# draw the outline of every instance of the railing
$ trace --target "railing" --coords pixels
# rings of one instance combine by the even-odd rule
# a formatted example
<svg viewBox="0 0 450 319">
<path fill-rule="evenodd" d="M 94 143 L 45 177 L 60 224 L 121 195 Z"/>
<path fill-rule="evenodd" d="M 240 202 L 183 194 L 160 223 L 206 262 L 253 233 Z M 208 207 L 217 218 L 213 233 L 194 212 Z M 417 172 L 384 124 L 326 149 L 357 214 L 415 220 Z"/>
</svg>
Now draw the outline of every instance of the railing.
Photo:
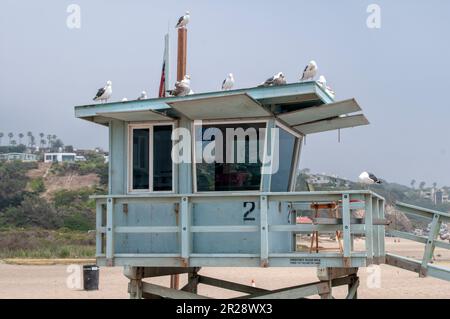
<svg viewBox="0 0 450 319">
<path fill-rule="evenodd" d="M 384 213 L 385 199 L 370 191 L 331 191 L 276 193 L 230 193 L 176 194 L 114 195 L 94 196 L 97 204 L 97 257 L 99 264 L 109 265 L 202 267 L 203 266 L 291 266 L 352 267 L 365 266 L 374 263 L 383 263 L 385 255 L 384 246 L 385 226 Z M 195 204 L 210 204 L 214 207 L 225 207 L 226 203 L 240 203 L 249 203 L 259 206 L 259 214 L 253 219 L 254 223 L 250 225 L 242 224 L 236 225 L 193 224 L 193 217 L 196 212 Z M 315 232 L 324 233 L 334 233 L 338 231 L 342 233 L 342 252 L 298 252 L 293 249 L 280 252 L 271 250 L 275 234 L 309 234 Z M 252 233 L 257 239 L 257 249 L 249 253 L 232 252 L 228 253 L 199 253 L 194 250 L 193 237 L 200 233 Z M 126 253 L 116 250 L 115 238 L 120 234 L 164 234 L 176 234 L 179 245 L 177 251 L 166 253 Z M 176 224 L 164 225 L 125 225 L 115 221 L 115 217 L 128 213 L 129 207 L 136 204 L 144 204 L 148 205 L 165 204 L 173 205 L 176 216 Z M 338 203 L 340 216 L 336 218 L 314 218 L 312 224 L 295 224 L 295 216 L 289 223 L 269 222 L 284 211 L 282 207 L 287 207 L 290 213 L 297 211 L 310 209 L 312 203 Z M 353 247 L 355 235 L 365 237 L 365 251 L 354 251 Z M 364 211 L 363 217 L 354 217 L 351 212 Z"/>
<path fill-rule="evenodd" d="M 397 209 L 411 217 L 423 219 L 427 222 L 431 223 L 429 233 L 427 237 L 392 229 L 387 232 L 393 236 L 425 244 L 424 254 L 421 261 L 392 254 L 386 254 L 386 263 L 395 266 L 419 273 L 420 277 L 430 276 L 450 281 L 450 268 L 429 264 L 432 260 L 435 247 L 450 249 L 450 243 L 438 240 L 439 231 L 443 222 L 448 223 L 450 222 L 450 214 L 399 202 L 397 202 L 396 205 Z"/>
</svg>

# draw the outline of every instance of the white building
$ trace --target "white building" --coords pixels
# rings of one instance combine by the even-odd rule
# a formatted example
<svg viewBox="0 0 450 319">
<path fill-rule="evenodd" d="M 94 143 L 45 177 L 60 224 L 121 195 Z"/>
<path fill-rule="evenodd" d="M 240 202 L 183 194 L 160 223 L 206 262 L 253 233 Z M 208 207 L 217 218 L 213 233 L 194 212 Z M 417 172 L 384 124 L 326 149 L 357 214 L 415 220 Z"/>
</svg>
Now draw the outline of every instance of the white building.
<svg viewBox="0 0 450 319">
<path fill-rule="evenodd" d="M 66 162 L 75 162 L 76 160 L 76 153 L 65 153 L 60 152 L 56 153 L 45 153 L 44 156 L 44 162 L 47 163 Z"/>
<path fill-rule="evenodd" d="M 29 153 L 3 153 L 5 154 L 0 154 L 0 160 L 9 161 L 16 161 L 28 162 L 37 161 L 38 159 L 37 155 Z"/>
</svg>

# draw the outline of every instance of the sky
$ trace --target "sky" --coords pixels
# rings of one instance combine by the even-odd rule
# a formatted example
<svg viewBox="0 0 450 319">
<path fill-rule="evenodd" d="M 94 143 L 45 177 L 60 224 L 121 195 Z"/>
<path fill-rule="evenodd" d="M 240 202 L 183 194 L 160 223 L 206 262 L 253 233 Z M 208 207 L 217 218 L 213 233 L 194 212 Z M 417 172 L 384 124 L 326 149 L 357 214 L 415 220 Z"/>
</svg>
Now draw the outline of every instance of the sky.
<svg viewBox="0 0 450 319">
<path fill-rule="evenodd" d="M 191 13 L 188 38 L 188 71 L 194 92 L 218 91 L 226 73 L 233 72 L 236 80 L 236 88 L 253 86 L 279 71 L 285 72 L 288 82 L 296 82 L 306 63 L 312 59 L 318 63 L 319 73 L 325 75 L 329 84 L 337 93 L 336 100 L 356 98 L 371 123 L 367 126 L 342 130 L 339 144 L 336 131 L 307 136 L 299 166 L 313 171 L 334 174 L 354 180 L 365 169 L 389 181 L 407 184 L 413 179 L 441 185 L 450 185 L 450 102 L 444 99 L 449 90 L 450 58 L 450 1 L 370 0 L 258 1 L 254 0 L 196 1 L 43 0 L 39 1 L 2 0 L 0 7 L 0 132 L 16 134 L 29 131 L 55 134 L 66 143 L 79 148 L 108 147 L 107 128 L 74 117 L 74 105 L 90 104 L 97 90 L 109 79 L 113 82 L 113 100 L 134 99 L 145 89 L 151 97 L 157 95 L 161 69 L 165 33 L 169 30 L 171 38 L 171 83 L 176 77 L 176 31 L 174 26 L 179 16 L 187 10 Z M 68 7 L 71 3 L 80 7 L 80 28 L 67 27 Z M 376 3 L 380 9 L 380 28 L 369 28 L 367 7 Z"/>
</svg>

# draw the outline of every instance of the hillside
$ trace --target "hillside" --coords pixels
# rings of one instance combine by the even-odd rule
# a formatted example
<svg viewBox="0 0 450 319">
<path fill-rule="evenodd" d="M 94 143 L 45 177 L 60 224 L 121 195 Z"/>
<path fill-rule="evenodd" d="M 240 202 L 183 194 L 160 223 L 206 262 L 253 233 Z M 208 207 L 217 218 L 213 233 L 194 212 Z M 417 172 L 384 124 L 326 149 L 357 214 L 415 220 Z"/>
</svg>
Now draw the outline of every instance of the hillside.
<svg viewBox="0 0 450 319">
<path fill-rule="evenodd" d="M 95 202 L 89 198 L 90 195 L 105 193 L 107 186 L 107 166 L 102 158 L 93 156 L 87 162 L 66 164 L 53 164 L 30 162 L 0 162 L 0 258 L 7 258 L 16 256 L 23 257 L 65 258 L 70 257 L 92 257 L 94 253 L 93 247 L 95 240 L 94 233 L 89 231 L 95 229 Z"/>
</svg>

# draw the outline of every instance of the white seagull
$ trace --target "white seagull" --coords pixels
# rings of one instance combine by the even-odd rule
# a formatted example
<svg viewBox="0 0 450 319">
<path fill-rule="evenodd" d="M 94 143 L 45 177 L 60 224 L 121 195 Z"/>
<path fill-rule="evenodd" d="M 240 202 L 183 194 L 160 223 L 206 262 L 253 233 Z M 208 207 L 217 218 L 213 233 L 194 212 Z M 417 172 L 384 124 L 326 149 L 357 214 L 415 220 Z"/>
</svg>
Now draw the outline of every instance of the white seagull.
<svg viewBox="0 0 450 319">
<path fill-rule="evenodd" d="M 259 85 L 260 86 L 273 86 L 282 85 L 286 84 L 286 80 L 284 75 L 281 71 L 273 76 L 267 79 L 266 81 Z"/>
<path fill-rule="evenodd" d="M 335 98 L 335 92 L 331 87 L 327 86 L 327 82 L 325 76 L 321 75 L 320 75 L 318 80 L 316 81 L 329 95 L 333 98 Z"/>
<path fill-rule="evenodd" d="M 112 82 L 108 80 L 105 87 L 98 89 L 98 91 L 96 95 L 93 99 L 95 101 L 106 101 L 111 97 L 112 91 Z"/>
<path fill-rule="evenodd" d="M 324 88 L 326 88 L 327 81 L 326 80 L 325 76 L 321 75 L 320 75 L 318 80 L 317 81 L 318 84 Z"/>
<path fill-rule="evenodd" d="M 190 88 L 190 77 L 189 75 L 185 75 L 183 79 L 184 80 L 178 81 L 175 83 L 175 87 L 173 90 L 169 90 L 168 93 L 173 96 L 184 96 L 188 95 L 193 94 L 192 90 Z"/>
<path fill-rule="evenodd" d="M 147 93 L 146 91 L 142 91 L 141 94 L 137 99 L 138 100 L 142 100 L 147 99 Z"/>
<path fill-rule="evenodd" d="M 189 11 L 186 11 L 185 15 L 181 16 L 179 19 L 177 25 L 176 23 L 176 28 L 183 28 L 188 24 L 190 17 Z"/>
<path fill-rule="evenodd" d="M 379 184 L 383 183 L 373 174 L 365 171 L 359 175 L 359 181 L 363 184 L 369 185 L 374 184 Z"/>
<path fill-rule="evenodd" d="M 224 80 L 222 84 L 222 90 L 231 90 L 234 85 L 234 78 L 232 73 L 229 73 L 225 79 Z"/>
<path fill-rule="evenodd" d="M 301 78 L 300 81 L 313 80 L 316 75 L 318 67 L 317 66 L 316 62 L 313 60 L 308 63 L 304 70 Z"/>
</svg>

